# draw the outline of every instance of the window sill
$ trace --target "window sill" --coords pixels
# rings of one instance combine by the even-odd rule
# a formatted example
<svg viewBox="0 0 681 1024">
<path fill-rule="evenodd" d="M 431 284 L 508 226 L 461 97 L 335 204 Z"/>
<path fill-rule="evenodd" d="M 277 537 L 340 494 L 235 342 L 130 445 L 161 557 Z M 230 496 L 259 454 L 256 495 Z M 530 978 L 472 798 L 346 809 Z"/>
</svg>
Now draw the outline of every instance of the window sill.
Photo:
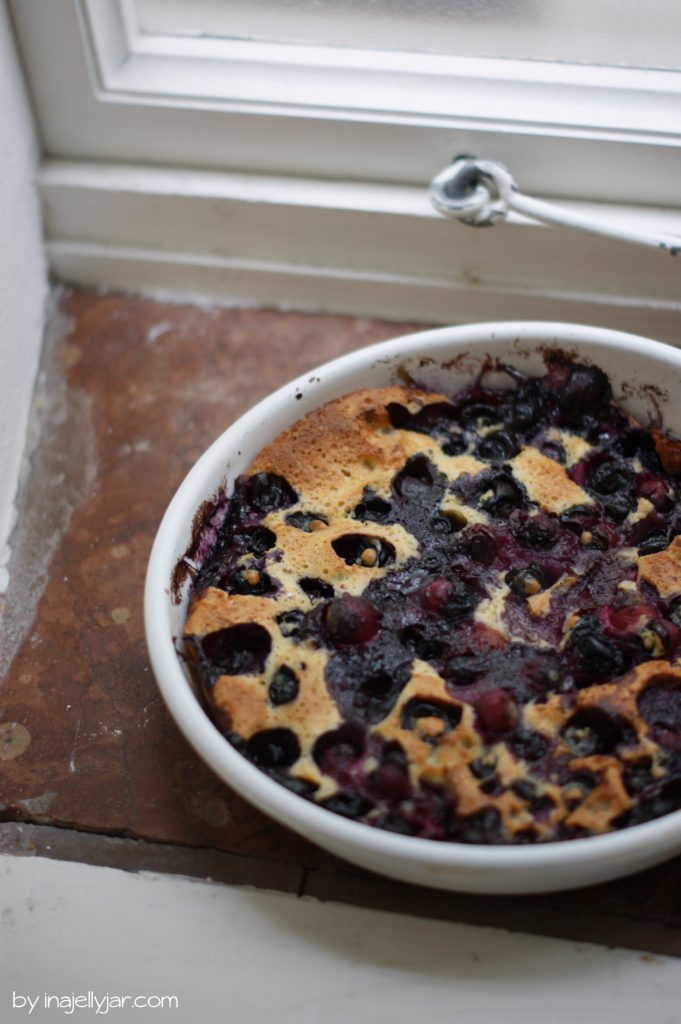
<svg viewBox="0 0 681 1024">
<path fill-rule="evenodd" d="M 425 189 L 406 186 L 271 177 L 134 166 L 53 161 L 43 164 L 37 180 L 44 208 L 47 253 L 55 276 L 68 282 L 242 305 L 262 305 L 440 323 L 503 318 L 572 319 L 643 332 L 676 342 L 681 328 L 680 263 L 668 255 L 559 228 L 544 227 L 517 216 L 491 230 L 472 229 L 443 219 L 432 210 Z M 603 218 L 608 223 L 681 234 L 681 211 L 573 202 L 569 208 Z"/>
</svg>

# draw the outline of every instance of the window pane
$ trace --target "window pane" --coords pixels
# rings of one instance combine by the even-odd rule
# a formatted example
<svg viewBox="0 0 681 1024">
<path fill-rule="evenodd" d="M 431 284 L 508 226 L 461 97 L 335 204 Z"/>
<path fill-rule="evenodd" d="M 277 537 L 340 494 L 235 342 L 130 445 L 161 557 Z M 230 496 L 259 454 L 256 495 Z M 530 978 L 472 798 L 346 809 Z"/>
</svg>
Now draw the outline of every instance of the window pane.
<svg viewBox="0 0 681 1024">
<path fill-rule="evenodd" d="M 675 70 L 681 69 L 681 3 L 677 0 L 488 0 L 134 0 L 140 30 L 153 34 L 167 34 L 425 52 L 462 56 L 514 58 Z"/>
</svg>

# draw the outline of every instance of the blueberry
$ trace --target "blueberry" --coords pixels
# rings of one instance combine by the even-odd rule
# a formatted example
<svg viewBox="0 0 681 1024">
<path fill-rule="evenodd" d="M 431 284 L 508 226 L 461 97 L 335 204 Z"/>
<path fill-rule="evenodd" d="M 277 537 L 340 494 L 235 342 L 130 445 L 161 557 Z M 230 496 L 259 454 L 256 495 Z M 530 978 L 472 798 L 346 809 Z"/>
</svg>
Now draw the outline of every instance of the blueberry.
<svg viewBox="0 0 681 1024">
<path fill-rule="evenodd" d="M 654 438 L 648 430 L 636 428 L 626 432 L 619 440 L 618 447 L 624 457 L 629 458 L 638 458 L 644 467 L 652 471 L 658 473 L 662 471 L 662 466 L 656 450 Z"/>
<path fill-rule="evenodd" d="M 272 678 L 269 685 L 268 692 L 269 699 L 271 704 L 276 707 L 292 702 L 297 697 L 299 689 L 299 685 L 297 677 L 295 673 L 290 667 L 283 665 L 277 669 Z"/>
<path fill-rule="evenodd" d="M 386 670 L 370 668 L 367 673 L 361 677 L 352 699 L 353 716 L 363 722 L 372 723 L 379 721 L 386 716 L 395 700 L 404 681 L 401 673 L 390 673 Z"/>
<path fill-rule="evenodd" d="M 455 837 L 461 842 L 476 844 L 489 844 L 500 840 L 501 826 L 501 819 L 498 811 L 493 808 L 488 808 L 460 820 L 460 829 Z"/>
<path fill-rule="evenodd" d="M 248 741 L 245 748 L 247 757 L 260 768 L 271 769 L 278 769 L 290 767 L 300 757 L 300 748 L 297 738 L 291 730 L 283 728 L 276 728 L 259 732 L 253 735 Z"/>
<path fill-rule="evenodd" d="M 537 385 L 533 383 L 521 384 L 513 395 L 510 405 L 509 422 L 514 429 L 523 431 L 536 426 L 544 415 L 544 398 Z"/>
<path fill-rule="evenodd" d="M 681 598 L 676 598 L 670 605 L 666 616 L 673 624 L 679 628 L 681 628 Z"/>
<path fill-rule="evenodd" d="M 598 754 L 610 754 L 625 739 L 620 723 L 605 711 L 600 708 L 595 707 L 581 710 L 573 714 L 561 731 L 562 736 L 574 755 L 578 757 L 586 757 Z"/>
<path fill-rule="evenodd" d="M 562 465 L 566 465 L 567 457 L 564 446 L 558 442 L 550 439 L 546 439 L 541 442 L 539 446 L 539 451 L 546 456 L 552 459 Z"/>
<path fill-rule="evenodd" d="M 441 657 L 445 649 L 443 642 L 436 638 L 431 638 L 425 635 L 421 627 L 414 625 L 400 630 L 399 635 L 400 643 L 415 657 L 425 661 L 437 660 Z"/>
<path fill-rule="evenodd" d="M 560 516 L 560 520 L 563 525 L 573 533 L 580 535 L 586 530 L 590 530 L 597 518 L 597 513 L 595 507 L 590 505 L 575 505 L 565 510 Z"/>
<path fill-rule="evenodd" d="M 663 531 L 657 531 L 650 534 L 642 540 L 638 547 L 638 551 L 639 555 L 646 555 L 658 552 L 666 549 L 669 545 L 669 536 L 667 532 Z"/>
<path fill-rule="evenodd" d="M 311 798 L 319 786 L 310 780 L 293 777 L 287 774 L 282 774 L 276 779 L 279 783 L 292 792 L 302 797 Z"/>
<path fill-rule="evenodd" d="M 287 638 L 296 636 L 299 634 L 305 619 L 305 612 L 295 609 L 283 613 L 278 616 L 276 620 L 282 635 Z"/>
<path fill-rule="evenodd" d="M 592 615 L 585 615 L 580 620 L 573 631 L 568 645 L 575 651 L 580 666 L 591 678 L 598 679 L 618 676 L 624 671 L 625 665 L 624 655 L 603 632 Z"/>
<path fill-rule="evenodd" d="M 453 581 L 443 578 L 439 578 L 430 582 L 421 593 L 421 601 L 426 609 L 445 618 L 451 622 L 457 622 L 471 614 L 478 602 L 478 597 L 472 587 L 458 579 Z"/>
<path fill-rule="evenodd" d="M 544 550 L 554 546 L 558 538 L 558 531 L 554 521 L 537 515 L 529 518 L 521 526 L 514 530 L 514 536 L 517 541 L 524 546 L 539 550 Z"/>
<path fill-rule="evenodd" d="M 487 566 L 492 564 L 497 556 L 499 547 L 496 539 L 490 531 L 483 527 L 475 526 L 462 543 L 462 550 L 466 554 L 474 561 Z"/>
<path fill-rule="evenodd" d="M 634 503 L 625 495 L 609 495 L 601 500 L 601 504 L 605 513 L 608 517 L 616 522 L 623 522 L 627 517 L 634 507 Z"/>
<path fill-rule="evenodd" d="M 480 672 L 473 658 L 465 656 L 454 656 L 447 661 L 444 670 L 445 677 L 450 685 L 458 687 L 466 687 L 471 685 L 478 679 Z"/>
<path fill-rule="evenodd" d="M 393 764 L 399 766 L 402 770 L 407 771 L 408 767 L 408 761 L 405 752 L 400 744 L 396 741 L 390 741 L 384 748 L 381 757 L 381 764 Z"/>
<path fill-rule="evenodd" d="M 622 777 L 626 788 L 630 795 L 637 795 L 647 788 L 655 784 L 655 779 L 651 772 L 652 762 L 650 758 L 644 757 L 627 768 L 623 773 Z"/>
<path fill-rule="evenodd" d="M 459 724 L 462 713 L 460 706 L 438 701 L 418 698 L 411 699 L 401 710 L 401 724 L 404 729 L 413 730 L 418 728 L 419 719 L 438 719 L 443 723 L 444 731 L 448 732 Z"/>
<path fill-rule="evenodd" d="M 435 468 L 425 456 L 419 455 L 410 458 L 402 469 L 393 477 L 392 488 L 396 495 L 408 501 L 415 500 L 422 500 L 434 485 L 436 474 Z"/>
<path fill-rule="evenodd" d="M 409 796 L 411 789 L 407 760 L 401 747 L 385 750 L 378 768 L 371 775 L 368 780 L 373 794 L 379 799 L 391 801 L 400 801 L 405 799 Z"/>
<path fill-rule="evenodd" d="M 446 536 L 458 531 L 463 528 L 464 522 L 459 522 L 452 517 L 445 515 L 437 515 L 430 520 L 430 529 L 431 533 L 441 536 Z"/>
<path fill-rule="evenodd" d="M 378 616 L 375 608 L 370 602 L 360 597 L 346 595 L 332 601 L 326 609 L 324 620 L 327 634 L 332 642 L 338 644 L 360 644 L 371 640 L 378 630 Z"/>
<path fill-rule="evenodd" d="M 334 596 L 334 589 L 332 585 L 326 581 L 318 578 L 310 577 L 305 577 L 298 580 L 298 585 L 309 598 L 311 601 L 318 600 L 325 600 Z"/>
<path fill-rule="evenodd" d="M 634 477 L 633 471 L 627 466 L 612 461 L 601 463 L 589 476 L 589 486 L 600 495 L 613 495 L 629 491 L 633 483 Z"/>
<path fill-rule="evenodd" d="M 298 502 L 298 497 L 293 489 L 283 477 L 273 473 L 261 472 L 246 479 L 246 497 L 252 508 L 263 514 L 268 513 L 276 509 L 290 506 Z"/>
<path fill-rule="evenodd" d="M 607 516 L 617 522 L 622 522 L 635 507 L 635 502 L 625 495 L 619 494 L 613 495 L 601 498 L 601 503 Z"/>
<path fill-rule="evenodd" d="M 638 489 L 639 496 L 648 500 L 657 511 L 663 512 L 669 509 L 673 503 L 669 493 L 669 481 L 658 477 L 642 481 Z"/>
<path fill-rule="evenodd" d="M 351 792 L 340 792 L 324 800 L 320 805 L 333 812 L 353 820 L 359 820 L 363 819 L 373 806 L 369 800 L 357 793 Z"/>
<path fill-rule="evenodd" d="M 286 524 L 294 527 L 305 532 L 312 532 L 319 527 L 313 524 L 329 525 L 326 517 L 319 513 L 309 513 L 301 511 L 288 514 L 285 518 Z"/>
<path fill-rule="evenodd" d="M 473 430 L 480 430 L 498 423 L 501 421 L 501 414 L 498 408 L 490 404 L 478 402 L 470 405 L 461 412 L 461 420 L 466 429 Z"/>
<path fill-rule="evenodd" d="M 575 365 L 571 370 L 559 400 L 559 407 L 563 419 L 567 424 L 578 428 L 583 426 L 584 418 L 588 416 L 597 418 L 607 412 L 611 396 L 611 388 L 607 377 L 603 371 L 596 367 L 590 367 L 583 365 Z"/>
<path fill-rule="evenodd" d="M 522 598 L 527 598 L 538 593 L 546 588 L 547 582 L 541 569 L 533 562 L 525 568 L 513 568 L 506 573 L 505 580 L 514 594 Z"/>
<path fill-rule="evenodd" d="M 548 749 L 548 742 L 541 734 L 533 731 L 522 729 L 518 729 L 514 734 L 510 742 L 511 748 L 517 757 L 526 761 L 532 762 L 541 759 L 545 754 Z"/>
<path fill-rule="evenodd" d="M 671 659 L 679 645 L 681 641 L 681 630 L 670 621 L 660 618 L 649 623 L 649 629 L 660 642 L 662 651 L 666 657 Z"/>
<path fill-rule="evenodd" d="M 313 758 L 322 770 L 333 777 L 341 776 L 345 774 L 350 766 L 356 762 L 363 754 L 365 749 L 365 734 L 361 726 L 356 723 L 347 722 L 336 729 L 322 734 L 315 742 L 312 753 Z"/>
<path fill-rule="evenodd" d="M 570 810 L 575 808 L 580 805 L 589 794 L 595 789 L 599 782 L 598 777 L 590 772 L 583 770 L 571 774 L 568 780 L 564 785 L 564 792 L 566 801 L 566 805 Z"/>
<path fill-rule="evenodd" d="M 495 776 L 497 765 L 496 758 L 492 757 L 481 757 L 470 763 L 470 769 L 473 775 L 478 779 L 483 781 Z"/>
<path fill-rule="evenodd" d="M 235 576 L 225 584 L 231 592 L 256 596 L 270 596 L 276 593 L 277 585 L 267 573 L 252 566 L 245 566 L 238 570 Z"/>
<path fill-rule="evenodd" d="M 547 807 L 555 805 L 549 794 L 540 794 L 535 783 L 528 779 L 519 779 L 511 784 L 510 788 L 512 792 L 529 805 L 530 812 L 535 813 Z"/>
<path fill-rule="evenodd" d="M 407 429 L 412 417 L 407 407 L 399 403 L 392 402 L 387 405 L 386 409 L 391 427 L 394 429 Z"/>
<path fill-rule="evenodd" d="M 392 506 L 389 502 L 378 496 L 369 494 L 355 507 L 352 513 L 353 517 L 361 521 L 378 522 L 387 522 L 392 512 Z"/>
<path fill-rule="evenodd" d="M 651 680 L 646 688 L 638 695 L 637 704 L 642 718 L 650 727 L 654 738 L 661 746 L 676 749 L 681 745 L 681 688 L 675 676 L 661 673 Z"/>
<path fill-rule="evenodd" d="M 447 402 L 434 402 L 425 405 L 415 413 L 411 413 L 406 407 L 398 403 L 389 403 L 387 407 L 389 422 L 394 429 L 404 429 L 431 435 L 446 431 L 451 423 L 457 419 L 457 412 L 454 406 Z"/>
<path fill-rule="evenodd" d="M 198 650 L 200 659 L 206 663 L 211 677 L 226 675 L 254 674 L 262 672 L 271 648 L 271 639 L 265 627 L 255 623 L 247 623 L 224 628 L 207 634 L 200 638 L 191 638 L 192 645 Z"/>
<path fill-rule="evenodd" d="M 496 774 L 483 781 L 482 781 L 479 788 L 484 794 L 492 796 L 499 796 L 503 793 L 504 788 L 498 776 Z"/>
<path fill-rule="evenodd" d="M 442 444 L 442 450 L 445 455 L 454 457 L 463 453 L 468 448 L 468 443 L 463 433 L 459 431 L 448 431 Z"/>
<path fill-rule="evenodd" d="M 627 812 L 614 822 L 615 827 L 628 826 L 644 822 L 670 813 L 681 807 L 681 780 L 677 778 L 672 778 L 661 787 L 659 792 L 653 799 L 649 799 L 634 806 L 632 810 Z"/>
<path fill-rule="evenodd" d="M 518 445 L 514 438 L 504 430 L 498 430 L 485 436 L 479 443 L 476 450 L 477 458 L 495 463 L 504 463 L 513 457 L 518 451 Z"/>
<path fill-rule="evenodd" d="M 382 567 L 394 561 L 396 556 L 395 548 L 390 542 L 384 539 L 361 534 L 347 534 L 333 540 L 331 545 L 336 554 L 345 561 L 346 565 L 363 565 L 369 567 Z"/>
<path fill-rule="evenodd" d="M 381 815 L 375 822 L 376 827 L 398 834 L 405 835 L 414 835 L 415 831 L 415 827 L 411 824 L 397 811 L 388 811 Z"/>
<path fill-rule="evenodd" d="M 588 546 L 593 550 L 600 551 L 607 551 L 612 543 L 616 543 L 616 537 L 613 542 L 613 539 L 604 528 L 604 524 L 593 528 L 590 532 L 591 534 L 591 539 Z"/>
<path fill-rule="evenodd" d="M 514 700 L 507 691 L 499 687 L 494 687 L 482 694 L 477 705 L 478 714 L 482 727 L 487 731 L 494 734 L 501 734 L 511 731 L 517 723 L 518 717 L 518 711 Z"/>
<path fill-rule="evenodd" d="M 247 530 L 235 536 L 234 540 L 235 544 L 259 558 L 275 545 L 276 541 L 276 534 L 271 530 L 265 527 L 261 526 L 251 530 Z"/>
<path fill-rule="evenodd" d="M 523 493 L 518 485 L 509 474 L 499 473 L 490 480 L 486 482 L 479 506 L 491 515 L 497 517 L 506 517 L 512 509 L 521 506 L 524 502 Z M 486 493 L 491 490 L 491 494 Z"/>
</svg>

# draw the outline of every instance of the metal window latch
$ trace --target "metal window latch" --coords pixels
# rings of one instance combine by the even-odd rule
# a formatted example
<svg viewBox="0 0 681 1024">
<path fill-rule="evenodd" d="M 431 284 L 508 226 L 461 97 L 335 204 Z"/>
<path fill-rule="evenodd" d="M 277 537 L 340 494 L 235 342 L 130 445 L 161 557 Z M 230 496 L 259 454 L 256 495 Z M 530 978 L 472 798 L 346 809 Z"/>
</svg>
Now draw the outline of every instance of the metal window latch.
<svg viewBox="0 0 681 1024">
<path fill-rule="evenodd" d="M 478 227 L 490 226 L 505 218 L 511 210 L 543 223 L 583 230 L 617 240 L 645 245 L 668 252 L 675 256 L 681 254 L 681 238 L 614 227 L 521 193 L 509 171 L 497 161 L 461 156 L 437 175 L 431 183 L 430 192 L 431 201 L 436 210 L 446 217 L 460 220 L 464 223 Z"/>
</svg>

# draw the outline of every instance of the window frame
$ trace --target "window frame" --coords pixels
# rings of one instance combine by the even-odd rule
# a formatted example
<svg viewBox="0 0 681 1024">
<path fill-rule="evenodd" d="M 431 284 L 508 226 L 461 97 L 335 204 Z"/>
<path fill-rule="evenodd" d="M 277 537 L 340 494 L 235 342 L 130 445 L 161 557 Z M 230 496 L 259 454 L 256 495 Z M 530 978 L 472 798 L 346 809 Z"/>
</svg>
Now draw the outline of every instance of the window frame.
<svg viewBox="0 0 681 1024">
<path fill-rule="evenodd" d="M 435 174 L 461 153 L 504 161 L 524 192 L 566 204 L 576 212 L 618 226 L 681 235 L 681 73 L 625 74 L 612 69 L 576 69 L 533 62 L 453 60 L 400 66 L 394 54 L 329 49 L 276 47 L 279 64 L 269 44 L 209 40 L 210 58 L 201 39 L 140 38 L 130 0 L 9 0 L 42 139 L 44 159 L 37 176 L 50 269 L 59 281 L 184 299 L 337 313 L 427 323 L 536 318 L 590 322 L 676 341 L 681 337 L 680 263 L 661 253 L 515 217 L 487 231 L 441 219 L 429 204 L 427 187 Z M 560 90 L 568 97 L 576 90 L 592 121 L 588 125 L 538 109 Z M 488 116 L 464 116 L 465 89 L 479 88 L 489 97 Z M 618 104 L 628 123 L 606 129 L 597 123 L 597 102 Z M 209 61 L 214 82 L 227 75 L 220 89 L 196 85 L 195 61 Z M 308 74 L 306 104 L 285 91 L 278 76 L 285 66 L 293 87 Z M 508 101 L 514 89 L 537 105 L 534 120 Z M 391 95 L 382 108 L 364 87 L 374 79 Z M 238 55 L 242 93 L 236 96 L 227 73 Z M 649 113 L 661 104 L 671 119 L 664 132 Z M 439 92 L 451 105 L 437 114 L 427 98 Z M 420 76 L 424 87 L 416 102 L 408 87 Z M 326 93 L 312 85 L 323 77 Z"/>
<path fill-rule="evenodd" d="M 578 200 L 681 206 L 681 72 L 615 68 L 503 59 L 461 58 L 424 54 L 148 34 L 138 30 L 134 0 L 12 0 L 12 8 L 49 156 L 127 161 L 276 174 L 424 185 L 457 154 L 464 153 L 505 161 L 525 192 Z"/>
</svg>

